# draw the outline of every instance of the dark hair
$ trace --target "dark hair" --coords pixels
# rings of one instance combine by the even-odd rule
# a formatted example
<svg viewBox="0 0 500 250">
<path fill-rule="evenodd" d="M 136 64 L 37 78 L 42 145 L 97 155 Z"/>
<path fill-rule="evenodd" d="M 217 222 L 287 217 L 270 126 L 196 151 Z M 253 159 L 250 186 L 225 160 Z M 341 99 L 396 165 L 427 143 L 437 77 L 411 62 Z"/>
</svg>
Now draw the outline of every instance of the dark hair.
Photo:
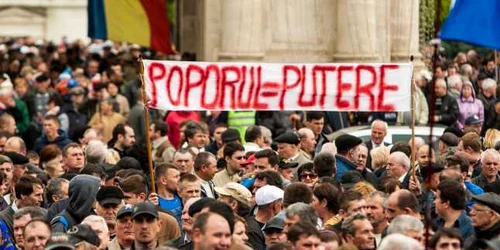
<svg viewBox="0 0 500 250">
<path fill-rule="evenodd" d="M 245 132 L 245 136 L 244 137 L 246 142 L 253 142 L 262 136 L 262 130 L 259 125 L 252 125 L 248 127 Z"/>
<path fill-rule="evenodd" d="M 50 144 L 46 146 L 40 151 L 39 162 L 40 166 L 41 165 L 56 158 L 58 156 L 63 154 L 56 144 Z"/>
<path fill-rule="evenodd" d="M 385 176 L 384 176 L 380 179 L 379 190 L 387 194 L 390 194 L 394 192 L 398 188 L 402 188 L 401 184 L 397 178 L 387 175 Z"/>
<path fill-rule="evenodd" d="M 79 144 L 72 142 L 74 143 L 70 143 L 65 146 L 64 147 L 62 151 L 62 155 L 65 156 L 67 156 L 67 153 L 70 148 L 79 148 L 83 150 Z"/>
<path fill-rule="evenodd" d="M 325 176 L 330 177 L 334 175 L 337 171 L 335 163 L 336 163 L 336 161 L 334 155 L 328 152 L 322 152 L 315 156 L 313 161 L 315 170 L 318 175 L 318 177 L 323 177 Z"/>
<path fill-rule="evenodd" d="M 294 249 L 292 245 L 288 242 L 279 242 L 269 246 L 268 245 L 268 250 L 292 250 Z"/>
<path fill-rule="evenodd" d="M 326 205 L 327 210 L 331 212 L 332 213 L 337 214 L 339 210 L 340 205 L 339 203 L 339 199 L 341 195 L 341 193 L 338 188 L 337 188 L 333 185 L 329 183 L 321 183 L 323 184 L 318 184 L 314 187 L 313 192 L 314 196 L 321 202 L 322 200 L 326 200 L 327 204 Z"/>
<path fill-rule="evenodd" d="M 463 248 L 463 240 L 462 235 L 458 229 L 456 228 L 445 228 L 443 227 L 438 230 L 431 238 L 429 242 L 429 245 L 431 249 L 436 249 L 437 245 L 438 242 L 440 238 L 445 237 L 453 239 L 458 239 L 460 242 L 460 248 Z"/>
<path fill-rule="evenodd" d="M 309 172 L 315 173 L 314 166 L 312 162 L 308 162 L 303 164 L 302 164 L 299 168 L 297 172 L 299 181 L 302 181 L 301 174 L 306 171 L 310 171 Z"/>
<path fill-rule="evenodd" d="M 157 184 L 158 183 L 161 177 L 165 176 L 170 168 L 171 169 L 179 170 L 179 168 L 175 165 L 172 163 L 165 162 L 156 166 L 154 170 L 155 172 L 155 176 Z"/>
<path fill-rule="evenodd" d="M 47 103 L 50 104 L 50 103 L 54 103 L 54 105 L 61 107 L 63 105 L 63 101 L 61 97 L 59 95 L 55 94 L 51 95 L 50 96 Z"/>
<path fill-rule="evenodd" d="M 188 123 L 187 123 L 185 128 L 184 133 L 186 139 L 190 138 L 190 139 L 194 137 L 197 132 L 200 132 L 208 134 L 207 128 L 202 125 L 201 123 L 193 121 L 192 121 Z"/>
<path fill-rule="evenodd" d="M 322 237 L 321 236 L 315 225 L 310 222 L 306 221 L 300 221 L 289 228 L 289 232 L 288 230 L 287 235 L 288 240 L 294 244 L 303 236 L 309 237 L 310 236 L 315 236 L 318 238 Z"/>
<path fill-rule="evenodd" d="M 161 120 L 158 120 L 153 123 L 154 125 L 154 132 L 158 132 L 159 131 L 161 136 L 166 136 L 168 134 L 169 130 L 168 126 L 165 122 Z"/>
<path fill-rule="evenodd" d="M 125 124 L 117 124 L 113 129 L 112 134 L 112 138 L 108 143 L 108 147 L 114 147 L 114 144 L 118 138 L 118 135 L 122 135 L 124 136 L 126 135 Z"/>
<path fill-rule="evenodd" d="M 358 192 L 352 190 L 348 190 L 344 192 L 343 192 L 339 200 L 340 209 L 347 211 L 349 207 L 349 203 L 353 201 L 359 200 L 363 200 L 364 199 L 362 194 Z"/>
<path fill-rule="evenodd" d="M 258 159 L 263 158 L 267 158 L 269 163 L 272 166 L 276 166 L 274 165 L 279 164 L 279 156 L 276 152 L 271 149 L 262 149 L 264 150 L 257 151 L 255 154 L 255 158 Z"/>
<path fill-rule="evenodd" d="M 218 201 L 211 203 L 208 207 L 210 212 L 218 214 L 225 218 L 229 224 L 231 234 L 233 233 L 235 221 L 235 216 L 233 211 L 230 206 L 225 203 Z"/>
<path fill-rule="evenodd" d="M 207 223 L 208 225 L 208 219 L 214 214 L 212 213 L 203 213 L 199 215 L 198 215 L 193 224 L 193 231 L 194 229 L 198 229 L 202 232 L 200 233 L 205 233 L 206 227 Z"/>
<path fill-rule="evenodd" d="M 414 194 L 407 190 L 403 189 L 398 192 L 400 192 L 397 198 L 397 205 L 399 209 L 403 210 L 406 208 L 410 208 L 412 211 L 417 213 L 420 212 L 420 208 L 418 200 Z"/>
<path fill-rule="evenodd" d="M 212 158 L 216 159 L 216 158 L 212 153 L 208 152 L 201 152 L 197 154 L 194 160 L 194 170 L 197 172 L 201 170 L 202 166 L 206 166 L 210 164 L 210 158 Z"/>
<path fill-rule="evenodd" d="M 308 204 L 312 202 L 313 193 L 311 189 L 305 184 L 301 182 L 295 182 L 290 184 L 285 188 L 284 193 L 283 202 L 283 206 L 286 207 L 290 205 L 298 202 L 302 202 Z"/>
<path fill-rule="evenodd" d="M 311 122 L 313 120 L 319 120 L 324 118 L 324 112 L 322 111 L 309 111 L 307 112 L 306 113 L 306 121 Z"/>
<path fill-rule="evenodd" d="M 137 195 L 144 193 L 146 194 L 147 192 L 146 186 L 144 184 L 144 179 L 145 178 L 140 175 L 136 174 L 126 177 L 121 180 L 120 179 L 119 185 L 123 192 L 136 194 Z"/>
<path fill-rule="evenodd" d="M 15 186 L 15 195 L 17 199 L 21 199 L 22 195 L 28 196 L 32 194 L 33 192 L 33 187 L 36 185 L 44 186 L 41 180 L 29 175 L 24 175 L 20 177 Z"/>
<path fill-rule="evenodd" d="M 264 180 L 266 181 L 267 185 L 270 185 L 275 186 L 281 189 L 283 188 L 283 181 L 280 174 L 275 171 L 271 170 L 267 170 L 259 172 L 255 175 L 255 179 Z"/>
<path fill-rule="evenodd" d="M 36 206 L 26 206 L 15 211 L 13 215 L 13 219 L 16 220 L 24 216 L 29 214 L 30 215 L 32 219 L 40 218 L 42 219 L 46 217 L 46 213 L 44 209 L 40 207 Z"/>
<path fill-rule="evenodd" d="M 320 238 L 321 242 L 330 242 L 335 241 L 340 243 L 340 239 L 338 235 L 334 232 L 329 230 L 323 230 L 321 231 L 320 232 Z"/>
<path fill-rule="evenodd" d="M 444 202 L 449 202 L 452 209 L 457 210 L 464 210 L 466 207 L 466 198 L 465 200 L 466 194 L 465 190 L 459 182 L 451 180 L 445 180 L 439 183 L 438 188 L 440 192 L 439 198 Z"/>
<path fill-rule="evenodd" d="M 230 158 L 232 157 L 235 152 L 240 151 L 245 151 L 245 149 L 240 143 L 233 141 L 228 143 L 224 146 L 223 152 L 223 156 L 226 157 L 226 156 Z"/>
<path fill-rule="evenodd" d="M 60 126 L 60 123 L 57 116 L 53 115 L 47 115 L 45 116 L 44 116 L 43 120 L 46 121 L 52 120 L 53 121 L 59 126 Z"/>
<path fill-rule="evenodd" d="M 87 164 L 80 172 L 80 174 L 85 174 L 93 176 L 101 179 L 102 180 L 106 178 L 106 174 L 102 166 L 95 164 Z"/>
<path fill-rule="evenodd" d="M 409 157 L 411 156 L 411 152 L 412 152 L 411 148 L 408 144 L 408 143 L 401 141 L 397 141 L 399 142 L 394 143 L 390 150 L 390 154 L 392 154 L 394 152 L 402 152 L 405 154 Z"/>
</svg>

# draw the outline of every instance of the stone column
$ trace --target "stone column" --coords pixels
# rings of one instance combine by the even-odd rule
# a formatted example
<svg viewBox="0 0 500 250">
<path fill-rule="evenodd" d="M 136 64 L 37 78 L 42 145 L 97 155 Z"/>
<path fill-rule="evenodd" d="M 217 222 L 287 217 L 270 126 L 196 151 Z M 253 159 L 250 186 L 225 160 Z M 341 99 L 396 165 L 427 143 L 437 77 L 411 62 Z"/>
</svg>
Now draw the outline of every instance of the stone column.
<svg viewBox="0 0 500 250">
<path fill-rule="evenodd" d="M 415 69 L 421 68 L 423 64 L 421 60 L 421 55 L 419 51 L 419 0 L 409 0 L 405 1 L 395 0 L 391 0 L 391 11 L 392 15 L 391 22 L 391 62 L 408 62 L 412 54 L 414 57 L 414 63 Z"/>
<path fill-rule="evenodd" d="M 228 0 L 220 0 L 221 13 L 220 32 L 221 36 L 220 41 L 220 49 L 218 53 L 218 61 L 262 61 L 265 55 L 264 50 L 263 12 L 263 0 L 246 0 L 242 1 Z"/>
<path fill-rule="evenodd" d="M 390 42 L 388 38 L 390 35 L 390 30 L 388 27 L 388 16 L 392 16 L 387 7 L 390 2 L 389 0 L 337 0 L 337 29 L 335 49 L 333 60 L 337 62 L 383 62 L 387 61 Z"/>
</svg>

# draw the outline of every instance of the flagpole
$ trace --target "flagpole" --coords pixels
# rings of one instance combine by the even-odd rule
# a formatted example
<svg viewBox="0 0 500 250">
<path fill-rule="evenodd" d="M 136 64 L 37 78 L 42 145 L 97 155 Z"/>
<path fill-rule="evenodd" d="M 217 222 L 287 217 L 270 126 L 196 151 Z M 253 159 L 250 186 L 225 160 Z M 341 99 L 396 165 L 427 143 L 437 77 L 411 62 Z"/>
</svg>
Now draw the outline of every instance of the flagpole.
<svg viewBox="0 0 500 250">
<path fill-rule="evenodd" d="M 142 60 L 142 56 L 141 55 L 139 59 L 140 65 L 140 74 L 141 84 L 142 96 L 144 107 L 143 112 L 144 116 L 146 144 L 148 157 L 148 163 L 150 175 L 151 181 L 150 179 L 151 185 L 151 191 L 152 193 L 156 193 L 155 182 L 155 178 L 153 166 L 152 155 L 151 143 L 149 131 L 149 117 L 147 103 L 147 98 L 145 86 L 144 73 L 144 65 Z"/>
<path fill-rule="evenodd" d="M 416 86 L 415 84 L 415 80 L 413 76 L 413 72 L 412 71 L 411 88 L 411 139 L 412 143 L 411 148 L 412 148 L 411 161 L 411 165 L 410 163 L 411 169 L 411 175 L 415 178 L 416 171 L 414 170 L 416 169 L 415 162 L 415 111 L 415 104 L 414 95 Z M 410 55 L 410 61 L 413 65 L 413 61 L 414 57 Z"/>
<path fill-rule="evenodd" d="M 498 64 L 497 65 L 498 56 L 496 48 L 495 50 L 494 55 L 495 65 L 494 63 L 495 67 L 495 71 L 496 79 L 495 79 L 498 85 L 499 79 Z"/>
</svg>

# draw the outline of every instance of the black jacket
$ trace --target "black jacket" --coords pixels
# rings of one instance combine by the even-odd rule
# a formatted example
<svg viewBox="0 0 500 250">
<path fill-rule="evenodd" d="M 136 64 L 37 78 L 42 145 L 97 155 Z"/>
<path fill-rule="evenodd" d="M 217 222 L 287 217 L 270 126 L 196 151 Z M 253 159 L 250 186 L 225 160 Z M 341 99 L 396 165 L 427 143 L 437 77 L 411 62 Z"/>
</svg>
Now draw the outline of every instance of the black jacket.
<svg viewBox="0 0 500 250">
<path fill-rule="evenodd" d="M 499 236 L 500 234 L 500 221 L 499 221 L 492 227 L 483 231 L 476 229 L 475 228 L 475 232 L 472 236 L 465 240 L 464 249 L 469 250 L 473 250 L 480 249 L 479 245 L 478 247 L 478 242 L 481 240 L 491 240 Z"/>
<path fill-rule="evenodd" d="M 459 109 L 458 104 L 455 98 L 454 98 L 448 94 L 444 95 L 446 96 L 441 97 L 442 104 L 440 108 L 436 107 L 436 114 L 434 114 L 442 117 L 435 123 L 441 124 L 446 126 L 450 126 L 454 125 L 457 120 L 459 116 Z M 430 99 L 429 102 L 431 105 L 432 103 Z M 432 101 L 436 102 L 436 100 L 432 100 Z"/>
</svg>

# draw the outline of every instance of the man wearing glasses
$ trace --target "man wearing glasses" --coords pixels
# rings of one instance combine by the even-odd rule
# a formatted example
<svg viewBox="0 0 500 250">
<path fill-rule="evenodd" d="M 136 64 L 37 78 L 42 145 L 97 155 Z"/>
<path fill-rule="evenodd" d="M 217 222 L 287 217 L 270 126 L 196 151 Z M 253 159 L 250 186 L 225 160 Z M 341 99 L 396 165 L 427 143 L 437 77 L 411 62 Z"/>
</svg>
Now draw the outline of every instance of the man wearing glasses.
<svg viewBox="0 0 500 250">
<path fill-rule="evenodd" d="M 477 243 L 482 240 L 485 241 L 491 240 L 497 237 L 500 233 L 500 197 L 498 194 L 490 193 L 484 193 L 484 194 L 476 196 L 472 198 L 475 203 L 472 207 L 470 211 L 470 216 L 472 220 L 472 225 L 475 229 L 475 233 L 470 237 L 466 241 L 465 245 L 465 249 L 472 249 L 477 248 Z"/>
</svg>

